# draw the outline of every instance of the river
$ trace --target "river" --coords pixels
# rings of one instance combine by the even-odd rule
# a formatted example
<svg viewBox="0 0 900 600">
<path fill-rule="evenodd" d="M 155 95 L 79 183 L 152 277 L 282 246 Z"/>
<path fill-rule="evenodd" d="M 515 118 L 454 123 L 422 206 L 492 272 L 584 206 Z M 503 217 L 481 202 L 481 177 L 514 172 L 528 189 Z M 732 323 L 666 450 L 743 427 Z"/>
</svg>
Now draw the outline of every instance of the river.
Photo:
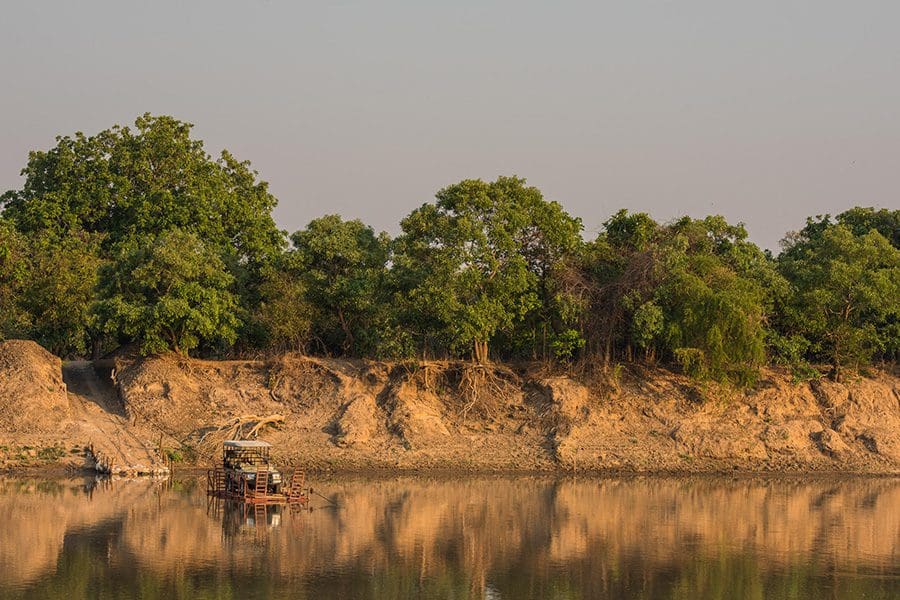
<svg viewBox="0 0 900 600">
<path fill-rule="evenodd" d="M 0 478 L 0 598 L 541 598 L 900 598 L 900 480 L 893 478 L 744 478 L 635 476 L 618 478 L 474 477 L 331 477 L 314 481 L 310 505 L 300 510 L 271 507 L 263 512 L 207 498 L 203 478 L 183 475 L 166 481 Z"/>
</svg>

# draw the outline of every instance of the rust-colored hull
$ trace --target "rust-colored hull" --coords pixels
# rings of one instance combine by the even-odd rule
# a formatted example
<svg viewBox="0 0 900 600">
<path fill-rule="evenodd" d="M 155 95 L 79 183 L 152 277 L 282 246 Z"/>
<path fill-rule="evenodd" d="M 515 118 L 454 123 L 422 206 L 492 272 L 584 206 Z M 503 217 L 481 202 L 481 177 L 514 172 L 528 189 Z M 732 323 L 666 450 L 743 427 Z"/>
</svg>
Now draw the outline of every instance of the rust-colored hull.
<svg viewBox="0 0 900 600">
<path fill-rule="evenodd" d="M 308 502 L 308 494 L 304 488 L 305 480 L 305 472 L 299 469 L 294 470 L 287 485 L 287 493 L 273 493 L 268 490 L 268 471 L 261 470 L 257 471 L 253 485 L 245 485 L 241 486 L 229 485 L 229 474 L 221 468 L 207 470 L 207 494 L 218 498 L 234 500 L 250 504 L 272 505 L 279 504 L 300 504 Z"/>
</svg>

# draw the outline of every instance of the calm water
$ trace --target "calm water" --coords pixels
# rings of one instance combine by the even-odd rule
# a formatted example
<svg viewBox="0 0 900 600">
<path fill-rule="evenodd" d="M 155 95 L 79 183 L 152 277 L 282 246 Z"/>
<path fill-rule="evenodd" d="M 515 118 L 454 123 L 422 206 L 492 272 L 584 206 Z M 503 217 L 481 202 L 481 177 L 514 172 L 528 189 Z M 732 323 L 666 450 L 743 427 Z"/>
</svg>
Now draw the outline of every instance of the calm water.
<svg viewBox="0 0 900 600">
<path fill-rule="evenodd" d="M 725 479 L 699 478 L 547 479 L 526 477 L 457 479 L 417 478 L 322 480 L 313 487 L 337 506 L 315 495 L 305 511 L 269 509 L 264 515 L 207 499 L 201 478 L 182 478 L 167 482 L 0 479 L 0 598 L 13 598 L 605 598 L 900 598 L 900 479 Z"/>
</svg>

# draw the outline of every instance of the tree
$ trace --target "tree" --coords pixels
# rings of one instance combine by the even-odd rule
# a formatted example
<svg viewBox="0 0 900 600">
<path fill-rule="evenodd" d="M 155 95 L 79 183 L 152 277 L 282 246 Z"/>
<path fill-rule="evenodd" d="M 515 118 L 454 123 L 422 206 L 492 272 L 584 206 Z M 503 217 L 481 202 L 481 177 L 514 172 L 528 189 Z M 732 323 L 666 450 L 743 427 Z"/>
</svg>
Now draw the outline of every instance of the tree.
<svg viewBox="0 0 900 600">
<path fill-rule="evenodd" d="M 476 362 L 488 360 L 489 342 L 498 332 L 522 323 L 527 314 L 541 307 L 541 285 L 561 255 L 577 244 L 580 221 L 567 216 L 558 204 L 545 201 L 537 188 L 525 186 L 525 180 L 514 177 L 500 177 L 495 181 L 465 180 L 437 192 L 435 204 L 424 204 L 401 222 L 403 234 L 397 241 L 394 263 L 399 288 L 403 291 L 410 322 L 424 335 L 435 333 L 452 353 L 460 353 L 469 347 Z"/>
<path fill-rule="evenodd" d="M 27 259 L 27 242 L 14 228 L 10 222 L 0 216 L 0 340 L 12 337 L 23 337 L 30 329 L 30 322 L 29 315 L 21 306 L 21 301 L 25 286 L 31 273 Z"/>
<path fill-rule="evenodd" d="M 364 338 L 371 340 L 374 334 L 369 328 L 374 327 L 379 306 L 382 301 L 390 241 L 386 233 L 377 235 L 372 228 L 357 220 L 345 221 L 335 214 L 313 220 L 302 230 L 291 235 L 293 247 L 286 257 L 287 268 L 305 285 L 307 302 L 316 308 L 315 332 L 328 349 L 358 355 L 367 349 Z"/>
<path fill-rule="evenodd" d="M 273 266 L 264 272 L 259 288 L 260 301 L 255 314 L 255 321 L 264 329 L 267 347 L 285 350 L 304 351 L 307 347 L 315 313 L 312 306 L 307 302 L 305 285 L 295 273 L 283 267 L 284 260 L 278 260 Z"/>
<path fill-rule="evenodd" d="M 99 341 L 99 333 L 92 310 L 96 298 L 95 290 L 99 260 L 97 256 L 98 238 L 87 234 L 71 235 L 55 240 L 41 237 L 29 238 L 16 231 L 10 222 L 0 216 L 0 337 L 25 337 L 33 339 L 60 356 L 84 353 L 94 341 Z"/>
<path fill-rule="evenodd" d="M 560 360 L 570 360 L 584 346 L 585 341 L 577 329 L 577 301 L 567 295 L 557 284 L 557 271 L 560 265 L 580 251 L 583 245 L 581 220 L 567 214 L 559 203 L 545 201 L 538 192 L 524 196 L 531 200 L 522 206 L 529 214 L 528 222 L 516 237 L 521 254 L 526 258 L 528 270 L 536 279 L 537 305 L 509 330 L 500 330 L 501 341 L 508 347 L 507 354 L 518 355 L 528 358 L 554 358 Z"/>
<path fill-rule="evenodd" d="M 241 162 L 224 150 L 216 161 L 205 150 L 202 141 L 190 138 L 192 125 L 170 117 L 145 114 L 135 120 L 134 128 L 116 126 L 91 136 L 81 133 L 57 138 L 56 146 L 46 151 L 32 151 L 22 172 L 26 179 L 22 188 L 0 195 L 3 213 L 27 239 L 34 241 L 37 259 L 58 270 L 44 273 L 25 302 L 36 316 L 33 335 L 64 353 L 81 352 L 87 337 L 95 353 L 100 350 L 98 333 L 84 317 L 85 295 L 99 276 L 86 270 L 121 255 L 139 238 L 154 238 L 163 232 L 175 229 L 196 235 L 227 267 L 233 277 L 231 289 L 240 299 L 242 314 L 251 314 L 260 300 L 259 287 L 262 272 L 281 252 L 285 244 L 284 233 L 278 230 L 270 214 L 277 202 L 247 162 Z M 85 254 L 72 240 L 91 240 L 92 255 Z M 79 321 L 85 326 L 80 333 L 70 329 Z"/>
<path fill-rule="evenodd" d="M 843 225 L 856 235 L 861 236 L 873 230 L 881 234 L 896 248 L 900 249 L 900 210 L 876 209 L 869 207 L 854 207 L 837 216 L 837 222 Z"/>
<path fill-rule="evenodd" d="M 827 229 L 837 224 L 842 225 L 855 236 L 862 236 L 873 230 L 878 232 L 890 242 L 894 248 L 900 248 L 900 210 L 875 209 L 871 207 L 854 207 L 834 217 L 828 214 L 808 218 L 803 228 L 798 231 L 788 232 L 781 243 L 782 249 L 779 260 L 791 259 L 804 252 L 810 242 L 821 239 Z"/>
<path fill-rule="evenodd" d="M 786 282 L 779 276 L 771 259 L 749 240 L 743 224 L 731 225 L 721 216 L 715 215 L 701 219 L 681 218 L 669 226 L 673 250 L 665 266 L 666 277 L 657 294 L 657 299 L 665 298 L 669 314 L 666 334 L 668 350 L 684 365 L 684 357 L 690 355 L 697 359 L 693 362 L 703 373 L 718 380 L 747 384 L 754 380 L 758 368 L 766 358 L 765 342 L 769 318 L 776 304 L 786 293 Z"/>
<path fill-rule="evenodd" d="M 201 141 L 190 138 L 191 125 L 171 117 L 146 114 L 135 120 L 135 128 L 116 126 L 92 136 L 81 133 L 57 138 L 57 146 L 47 151 L 32 151 L 22 172 L 26 179 L 22 189 L 7 191 L 0 199 L 5 206 L 4 214 L 14 221 L 20 232 L 58 238 L 73 232 L 103 233 L 103 250 L 108 252 L 126 238 L 178 228 L 195 234 L 230 263 L 259 264 L 274 256 L 283 247 L 283 235 L 275 226 L 270 213 L 276 203 L 265 182 L 259 181 L 247 162 L 240 162 L 225 150 L 216 162 L 207 154 Z"/>
<path fill-rule="evenodd" d="M 655 347 L 661 338 L 664 331 L 665 319 L 663 311 L 652 299 L 640 305 L 635 310 L 631 320 L 631 330 L 630 335 L 636 346 L 644 350 L 646 358 L 651 359 L 655 356 Z"/>
<path fill-rule="evenodd" d="M 587 245 L 579 258 L 560 272 L 561 286 L 582 305 L 580 324 L 590 353 L 599 353 L 607 365 L 616 354 L 632 361 L 634 348 L 641 349 L 649 360 L 659 355 L 678 362 L 695 377 L 747 383 L 765 356 L 766 315 L 770 305 L 768 290 L 778 278 L 767 256 L 749 241 L 743 226 L 728 224 L 721 216 L 697 220 L 686 217 L 661 226 L 644 213 L 631 214 L 623 210 L 610 217 L 598 239 Z"/>
<path fill-rule="evenodd" d="M 83 233 L 72 233 L 55 240 L 42 237 L 32 239 L 29 250 L 31 272 L 21 297 L 21 305 L 29 314 L 32 325 L 29 335 L 58 356 L 91 354 L 96 360 L 101 352 L 102 334 L 93 309 L 97 296 L 98 271 L 102 262 L 99 256 L 100 235 Z"/>
<path fill-rule="evenodd" d="M 232 344 L 237 337 L 236 330 L 240 323 L 236 315 L 238 306 L 236 297 L 228 290 L 234 279 L 228 272 L 218 254 L 195 234 L 176 229 L 172 229 L 157 236 L 140 235 L 124 241 L 114 263 L 104 268 L 101 277 L 101 301 L 98 306 L 100 321 L 108 332 L 123 335 L 138 342 L 144 354 L 160 353 L 170 349 L 185 354 L 202 344 Z"/>
<path fill-rule="evenodd" d="M 793 294 L 785 319 L 786 335 L 797 334 L 808 340 L 811 357 L 830 361 L 835 378 L 841 378 L 844 370 L 866 364 L 878 353 L 895 356 L 898 350 L 898 322 L 900 318 L 900 251 L 874 227 L 862 234 L 855 233 L 848 225 L 831 223 L 826 219 L 816 221 L 810 220 L 804 230 L 786 239 L 785 248 L 779 259 L 779 267 L 792 286 Z M 855 228 L 862 232 L 867 228 Z"/>
<path fill-rule="evenodd" d="M 721 381 L 730 381 L 743 384 L 751 382 L 757 369 L 765 360 L 764 290 L 757 282 L 736 273 L 714 254 L 674 256 L 668 266 L 669 272 L 655 294 L 655 301 L 662 306 L 665 317 L 663 336 L 664 347 L 690 374 L 700 378 L 708 377 Z"/>
<path fill-rule="evenodd" d="M 632 251 L 643 251 L 652 243 L 658 232 L 659 226 L 647 213 L 630 213 L 625 209 L 621 209 L 604 223 L 605 238 L 615 247 Z"/>
<path fill-rule="evenodd" d="M 576 298 L 581 310 L 580 327 L 587 342 L 588 354 L 599 354 L 608 366 L 617 348 L 623 349 L 626 356 L 631 357 L 631 335 L 650 323 L 632 326 L 634 312 L 653 299 L 653 295 L 664 274 L 661 267 L 661 247 L 665 237 L 661 227 L 645 213 L 630 214 L 623 208 L 604 223 L 604 231 L 592 242 L 586 245 L 578 257 L 564 266 L 559 273 L 560 285 L 569 297 Z M 640 345 L 648 354 L 655 354 L 654 343 L 657 334 L 649 335 L 649 331 L 642 331 Z"/>
</svg>

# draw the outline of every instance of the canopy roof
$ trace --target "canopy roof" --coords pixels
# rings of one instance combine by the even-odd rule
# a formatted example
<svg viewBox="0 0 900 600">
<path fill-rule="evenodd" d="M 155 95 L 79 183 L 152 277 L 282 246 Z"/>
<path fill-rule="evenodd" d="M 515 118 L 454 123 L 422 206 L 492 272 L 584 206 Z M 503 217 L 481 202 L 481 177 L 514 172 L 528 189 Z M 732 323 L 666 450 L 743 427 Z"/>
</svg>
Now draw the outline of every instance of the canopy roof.
<svg viewBox="0 0 900 600">
<path fill-rule="evenodd" d="M 242 448 L 268 448 L 272 446 L 268 442 L 257 440 L 227 440 L 223 442 L 225 447 Z"/>
</svg>

